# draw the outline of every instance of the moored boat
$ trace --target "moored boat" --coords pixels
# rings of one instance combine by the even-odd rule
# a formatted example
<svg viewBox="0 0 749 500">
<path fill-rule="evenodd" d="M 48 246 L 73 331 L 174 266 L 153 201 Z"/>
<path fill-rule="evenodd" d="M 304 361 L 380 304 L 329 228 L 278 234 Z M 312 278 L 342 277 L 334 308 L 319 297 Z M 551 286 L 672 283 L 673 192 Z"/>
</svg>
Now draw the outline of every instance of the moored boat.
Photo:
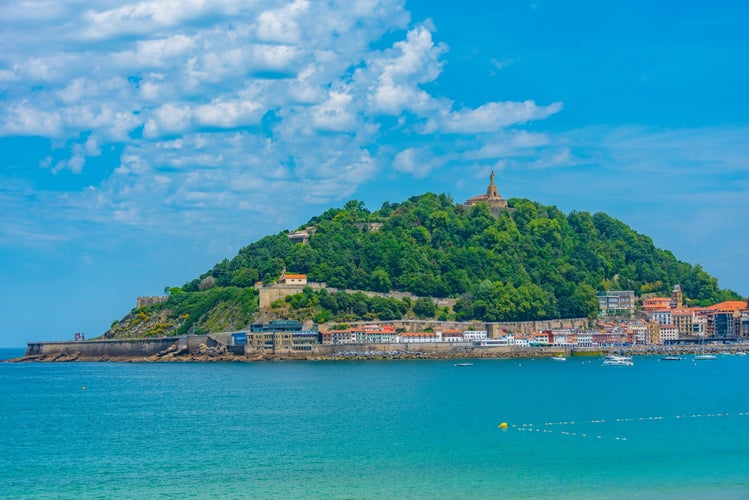
<svg viewBox="0 0 749 500">
<path fill-rule="evenodd" d="M 667 355 L 660 358 L 661 361 L 680 361 L 681 359 L 681 357 L 680 356 L 672 355 Z"/>
<path fill-rule="evenodd" d="M 694 356 L 693 360 L 717 360 L 717 356 L 713 354 L 706 353 L 702 353 Z"/>
<path fill-rule="evenodd" d="M 604 359 L 603 364 L 603 365 L 612 366 L 633 366 L 634 364 L 632 360 L 630 359 L 623 359 L 619 358 L 621 359 Z"/>
</svg>

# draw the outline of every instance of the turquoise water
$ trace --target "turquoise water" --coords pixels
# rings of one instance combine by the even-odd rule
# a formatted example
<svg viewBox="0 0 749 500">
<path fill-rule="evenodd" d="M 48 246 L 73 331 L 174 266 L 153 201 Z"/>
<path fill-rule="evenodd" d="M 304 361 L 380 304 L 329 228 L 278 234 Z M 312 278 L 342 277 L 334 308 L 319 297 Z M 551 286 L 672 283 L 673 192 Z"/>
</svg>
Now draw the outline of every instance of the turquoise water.
<svg viewBox="0 0 749 500">
<path fill-rule="evenodd" d="M 599 359 L 554 362 L 547 360 L 475 360 L 471 367 L 457 367 L 448 361 L 293 362 L 228 364 L 149 364 L 115 363 L 23 364 L 0 363 L 0 495 L 9 498 L 675 498 L 749 498 L 749 357 L 727 356 L 715 361 L 659 362 L 656 357 L 636 357 L 634 367 L 602 367 Z M 499 430 L 500 422 L 508 422 L 508 430 Z"/>
</svg>

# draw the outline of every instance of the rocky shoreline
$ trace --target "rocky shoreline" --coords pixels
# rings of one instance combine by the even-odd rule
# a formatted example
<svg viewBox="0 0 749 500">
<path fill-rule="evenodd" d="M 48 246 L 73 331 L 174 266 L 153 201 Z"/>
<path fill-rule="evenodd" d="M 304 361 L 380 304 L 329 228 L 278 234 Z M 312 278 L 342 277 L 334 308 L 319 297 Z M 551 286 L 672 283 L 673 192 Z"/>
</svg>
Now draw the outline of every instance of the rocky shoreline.
<svg viewBox="0 0 749 500">
<path fill-rule="evenodd" d="M 224 349 L 208 348 L 191 352 L 185 348 L 172 347 L 156 354 L 148 356 L 135 356 L 131 355 L 117 356 L 90 356 L 79 352 L 29 355 L 4 361 L 13 363 L 26 362 L 127 362 L 131 363 L 174 362 L 252 362 L 275 361 L 321 361 L 366 360 L 447 359 L 453 360 L 480 359 L 521 359 L 548 358 L 561 355 L 569 357 L 594 357 L 614 353 L 619 353 L 632 356 L 657 355 L 670 355 L 687 356 L 703 353 L 746 354 L 749 350 L 749 345 L 709 345 L 707 346 L 636 346 L 620 348 L 602 348 L 572 349 L 560 347 L 498 347 L 465 349 L 449 351 L 420 350 L 416 348 L 384 350 L 369 349 L 363 350 L 352 349 L 330 354 L 302 353 L 290 351 L 278 353 L 260 351 L 243 354 L 235 354 Z"/>
</svg>

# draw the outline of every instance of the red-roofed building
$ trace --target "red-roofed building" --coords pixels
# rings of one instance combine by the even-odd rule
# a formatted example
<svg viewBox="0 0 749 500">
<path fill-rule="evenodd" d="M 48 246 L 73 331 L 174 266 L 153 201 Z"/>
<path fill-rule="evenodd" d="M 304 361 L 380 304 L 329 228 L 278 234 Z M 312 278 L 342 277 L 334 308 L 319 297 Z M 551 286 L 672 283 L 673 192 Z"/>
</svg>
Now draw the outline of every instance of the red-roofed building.
<svg viewBox="0 0 749 500">
<path fill-rule="evenodd" d="M 298 284 L 307 285 L 307 274 L 297 274 L 287 273 L 284 271 L 279 279 L 279 283 L 284 284 Z"/>
</svg>

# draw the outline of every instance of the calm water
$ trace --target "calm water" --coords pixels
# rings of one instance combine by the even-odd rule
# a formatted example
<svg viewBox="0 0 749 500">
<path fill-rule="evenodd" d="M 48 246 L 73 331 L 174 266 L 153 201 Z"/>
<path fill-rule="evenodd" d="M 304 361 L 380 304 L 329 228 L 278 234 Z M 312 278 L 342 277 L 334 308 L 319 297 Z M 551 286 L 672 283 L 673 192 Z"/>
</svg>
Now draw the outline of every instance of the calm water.
<svg viewBox="0 0 749 500">
<path fill-rule="evenodd" d="M 131 364 L 116 363 L 0 364 L 0 495 L 9 498 L 471 498 L 749 498 L 749 357 L 727 356 L 715 361 L 660 362 L 655 358 L 635 358 L 635 367 L 602 367 L 599 360 L 476 360 L 471 367 L 456 367 L 449 361 L 288 362 L 245 364 Z M 502 421 L 510 424 L 506 432 L 497 428 Z"/>
</svg>

